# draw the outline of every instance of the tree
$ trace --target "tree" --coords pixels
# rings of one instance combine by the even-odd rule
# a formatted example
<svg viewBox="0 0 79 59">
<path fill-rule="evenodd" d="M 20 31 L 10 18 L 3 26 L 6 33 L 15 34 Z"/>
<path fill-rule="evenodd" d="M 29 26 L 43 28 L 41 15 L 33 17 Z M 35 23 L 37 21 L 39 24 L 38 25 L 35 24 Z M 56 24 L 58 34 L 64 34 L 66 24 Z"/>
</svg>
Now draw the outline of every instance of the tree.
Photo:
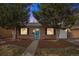
<svg viewBox="0 0 79 59">
<path fill-rule="evenodd" d="M 41 11 L 40 12 L 36 12 L 35 14 L 36 18 L 38 18 L 40 23 L 44 25 L 51 26 L 55 28 L 66 29 L 67 28 L 71 28 L 75 22 L 78 18 L 77 16 L 74 16 L 75 11 L 72 10 L 72 4 L 64 4 L 60 3 L 62 4 L 58 4 L 52 3 L 54 4 L 41 4 L 40 9 L 41 7 Z"/>
<path fill-rule="evenodd" d="M 0 4 L 0 26 L 5 28 L 8 27 L 8 28 L 20 26 L 22 25 L 25 20 L 26 22 L 28 17 L 26 9 L 29 4 Z"/>
<path fill-rule="evenodd" d="M 6 28 L 13 29 L 12 32 L 12 39 L 15 40 L 16 38 L 16 30 L 15 32 L 16 27 L 20 27 L 20 26 L 24 25 L 24 22 L 27 22 L 28 15 L 26 14 L 28 14 L 26 9 L 28 5 L 31 5 L 29 4 L 0 4 L 0 27 Z"/>
</svg>

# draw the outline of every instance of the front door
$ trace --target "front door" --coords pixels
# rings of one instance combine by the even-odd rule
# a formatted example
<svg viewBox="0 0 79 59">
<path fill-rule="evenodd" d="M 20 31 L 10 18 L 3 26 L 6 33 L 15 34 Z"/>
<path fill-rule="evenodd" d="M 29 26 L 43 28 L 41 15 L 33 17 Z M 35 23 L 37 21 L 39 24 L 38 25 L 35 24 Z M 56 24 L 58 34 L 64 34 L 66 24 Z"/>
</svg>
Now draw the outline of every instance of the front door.
<svg viewBox="0 0 79 59">
<path fill-rule="evenodd" d="M 40 38 L 40 30 L 41 29 L 37 28 L 36 27 L 34 35 L 36 40 L 39 40 Z"/>
</svg>

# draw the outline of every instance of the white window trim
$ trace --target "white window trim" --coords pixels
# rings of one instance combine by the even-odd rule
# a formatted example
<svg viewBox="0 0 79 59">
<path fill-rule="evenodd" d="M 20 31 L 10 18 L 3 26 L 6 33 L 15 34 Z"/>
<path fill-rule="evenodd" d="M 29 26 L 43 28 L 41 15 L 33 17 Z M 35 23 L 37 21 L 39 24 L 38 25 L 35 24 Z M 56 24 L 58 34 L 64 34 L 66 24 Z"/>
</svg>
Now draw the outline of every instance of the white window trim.
<svg viewBox="0 0 79 59">
<path fill-rule="evenodd" d="M 28 35 L 28 28 L 20 28 L 20 35 Z M 27 30 L 25 31 L 26 33 L 23 32 L 22 34 L 22 31 L 23 29 Z"/>
<path fill-rule="evenodd" d="M 54 35 L 54 28 L 48 28 L 46 30 L 46 34 L 49 35 Z M 48 31 L 48 29 L 51 29 L 52 31 L 53 32 Z M 51 33 L 48 33 L 49 32 Z"/>
</svg>

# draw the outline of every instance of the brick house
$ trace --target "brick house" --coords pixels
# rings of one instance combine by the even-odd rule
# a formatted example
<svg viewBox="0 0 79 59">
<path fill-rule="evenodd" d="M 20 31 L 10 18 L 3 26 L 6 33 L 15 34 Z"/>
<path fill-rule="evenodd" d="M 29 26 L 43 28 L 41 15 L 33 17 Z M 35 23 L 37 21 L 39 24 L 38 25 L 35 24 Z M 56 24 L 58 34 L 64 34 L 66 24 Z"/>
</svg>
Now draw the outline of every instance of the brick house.
<svg viewBox="0 0 79 59">
<path fill-rule="evenodd" d="M 29 19 L 28 18 L 28 23 L 24 25 L 26 26 L 23 26 L 17 29 L 16 30 L 17 36 L 16 34 L 17 38 L 18 38 L 21 39 L 19 38 L 26 39 L 53 39 L 51 38 L 55 39 L 56 38 L 55 33 L 55 29 L 51 26 L 48 27 L 43 25 L 39 23 L 33 15 L 31 12 Z"/>
<path fill-rule="evenodd" d="M 56 32 L 54 28 L 52 26 L 46 27 L 48 26 L 44 26 L 37 21 L 35 17 L 34 17 L 32 12 L 30 12 L 30 17 L 29 15 L 28 23 L 22 24 L 22 26 L 21 27 L 17 27 L 12 29 L 4 29 L 3 31 L 3 28 L 1 28 L 0 34 L 2 37 L 16 39 L 14 38 L 21 39 L 34 39 L 32 40 L 37 39 L 56 39 L 56 34 L 55 36 L 56 33 L 54 32 Z M 3 33 L 4 32 L 4 35 Z"/>
<path fill-rule="evenodd" d="M 15 40 L 20 39 L 31 39 L 34 40 L 35 39 L 42 40 L 40 39 L 45 40 L 43 39 L 47 40 L 45 39 L 50 40 L 64 39 L 67 39 L 70 38 L 68 39 L 72 38 L 70 39 L 76 38 L 74 39 L 79 38 L 79 24 L 78 26 L 79 23 L 75 22 L 78 24 L 76 24 L 71 28 L 71 32 L 70 33 L 67 31 L 60 29 L 53 28 L 50 24 L 50 26 L 45 26 L 39 23 L 36 19 L 35 17 L 34 19 L 34 17 L 31 12 L 29 19 L 28 18 L 28 23 L 24 23 L 26 24 L 21 26 L 22 27 L 18 27 L 11 29 L 5 29 L 0 27 L 0 36 L 5 38 L 12 39 L 17 39 Z"/>
<path fill-rule="evenodd" d="M 19 39 L 33 39 L 31 40 L 37 39 L 41 39 L 39 40 L 43 39 L 47 40 L 45 39 L 50 40 L 63 39 L 68 39 L 66 38 L 73 39 L 78 39 L 79 37 L 79 24 L 78 26 L 79 23 L 75 24 L 71 29 L 71 32 L 69 33 L 64 30 L 58 29 L 56 29 L 51 26 L 47 27 L 48 26 L 43 26 L 42 24 L 38 23 L 29 23 L 25 26 L 22 26 L 18 28 L 18 27 L 14 29 L 5 29 L 0 27 L 0 36 L 8 39 L 10 38 L 11 40 L 12 36 L 12 31 L 15 30 L 16 34 L 16 38 Z M 64 38 L 64 36 L 65 36 L 65 37 Z"/>
<path fill-rule="evenodd" d="M 37 21 L 37 20 L 33 15 L 32 11 L 30 11 L 29 14 L 30 15 L 28 21 L 27 25 L 25 22 L 25 26 L 19 27 L 21 28 L 16 29 L 16 34 L 17 32 L 16 36 L 17 38 L 22 39 L 55 39 L 56 38 L 55 33 L 55 29 L 53 27 L 49 26 L 50 27 L 44 26 Z"/>
<path fill-rule="evenodd" d="M 55 33 L 55 32 L 54 28 L 50 27 L 43 27 L 42 25 L 35 23 L 31 23 L 29 24 L 25 27 L 18 28 L 17 31 L 17 38 L 22 39 L 55 39 L 56 38 Z"/>
<path fill-rule="evenodd" d="M 75 25 L 71 28 L 70 37 L 72 39 L 79 39 L 79 21 L 78 19 L 75 23 Z"/>
</svg>

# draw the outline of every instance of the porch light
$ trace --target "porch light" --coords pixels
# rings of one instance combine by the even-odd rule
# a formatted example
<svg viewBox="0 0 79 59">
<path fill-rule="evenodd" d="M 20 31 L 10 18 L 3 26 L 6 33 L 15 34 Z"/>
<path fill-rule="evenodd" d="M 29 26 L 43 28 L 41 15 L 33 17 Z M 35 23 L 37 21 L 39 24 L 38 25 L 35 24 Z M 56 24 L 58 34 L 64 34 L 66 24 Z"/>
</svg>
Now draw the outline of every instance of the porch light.
<svg viewBox="0 0 79 59">
<path fill-rule="evenodd" d="M 35 29 L 33 29 L 33 34 L 35 31 Z"/>
</svg>

